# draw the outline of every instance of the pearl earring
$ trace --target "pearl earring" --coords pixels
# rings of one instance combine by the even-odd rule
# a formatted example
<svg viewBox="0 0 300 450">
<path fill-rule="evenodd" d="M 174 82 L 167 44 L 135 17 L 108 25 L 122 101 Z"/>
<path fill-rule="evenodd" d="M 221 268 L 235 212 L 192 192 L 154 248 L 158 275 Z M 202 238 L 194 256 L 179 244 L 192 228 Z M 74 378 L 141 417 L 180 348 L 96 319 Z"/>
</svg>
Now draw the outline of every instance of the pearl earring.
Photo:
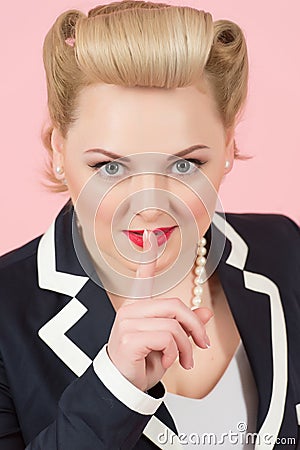
<svg viewBox="0 0 300 450">
<path fill-rule="evenodd" d="M 57 165 L 56 169 L 55 169 L 57 174 L 62 174 L 63 172 L 63 171 L 62 167 L 58 166 Z"/>
<path fill-rule="evenodd" d="M 230 162 L 231 161 L 227 160 L 225 162 L 225 167 L 226 169 L 229 168 L 230 164 Z"/>
<path fill-rule="evenodd" d="M 205 272 L 204 267 L 206 263 L 206 259 L 205 256 L 207 252 L 205 246 L 207 242 L 203 236 L 199 241 L 197 247 L 197 253 L 195 273 L 195 277 L 194 282 L 195 286 L 193 290 L 194 296 L 192 300 L 192 305 L 191 309 L 194 309 L 200 306 L 202 300 L 201 296 L 203 292 L 202 284 L 204 283 L 203 276 Z"/>
</svg>

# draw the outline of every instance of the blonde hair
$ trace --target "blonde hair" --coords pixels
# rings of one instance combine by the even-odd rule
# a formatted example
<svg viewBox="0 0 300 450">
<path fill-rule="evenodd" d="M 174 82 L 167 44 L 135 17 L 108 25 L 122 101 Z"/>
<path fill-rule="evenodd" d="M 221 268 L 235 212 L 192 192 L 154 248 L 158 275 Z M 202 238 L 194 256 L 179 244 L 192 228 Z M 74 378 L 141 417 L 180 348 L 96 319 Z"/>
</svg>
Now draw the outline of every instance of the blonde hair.
<svg viewBox="0 0 300 450">
<path fill-rule="evenodd" d="M 42 131 L 42 138 L 52 160 L 51 135 L 54 127 L 58 128 L 65 138 L 69 127 L 76 119 L 76 104 L 80 92 L 84 87 L 100 82 L 131 87 L 135 86 L 169 88 L 185 87 L 190 85 L 201 86 L 206 79 L 212 92 L 225 129 L 235 126 L 242 112 L 247 95 L 248 77 L 248 59 L 245 38 L 241 28 L 230 20 L 219 20 L 214 22 L 210 13 L 185 6 L 174 6 L 163 3 L 155 3 L 142 1 L 125 0 L 95 7 L 86 15 L 76 10 L 67 11 L 59 16 L 45 38 L 43 49 L 43 55 L 47 81 L 48 107 L 51 125 Z M 47 176 L 54 183 L 53 190 L 64 191 L 66 187 L 57 181 L 49 166 Z M 234 140 L 235 158 L 246 159 L 240 155 Z"/>
</svg>

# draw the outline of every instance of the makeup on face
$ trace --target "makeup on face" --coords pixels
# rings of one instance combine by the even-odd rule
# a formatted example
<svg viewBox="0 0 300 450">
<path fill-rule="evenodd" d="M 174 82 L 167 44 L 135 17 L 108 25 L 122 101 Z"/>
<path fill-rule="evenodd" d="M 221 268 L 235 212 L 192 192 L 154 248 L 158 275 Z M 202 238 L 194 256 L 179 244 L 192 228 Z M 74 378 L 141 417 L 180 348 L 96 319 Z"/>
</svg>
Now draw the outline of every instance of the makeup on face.
<svg viewBox="0 0 300 450">
<path fill-rule="evenodd" d="M 172 266 L 181 253 L 185 255 L 207 228 L 215 206 L 215 198 L 224 173 L 225 143 L 224 127 L 216 111 L 214 99 L 193 86 L 171 90 L 158 89 L 153 91 L 136 89 L 100 84 L 84 89 L 78 103 L 78 117 L 68 132 L 64 145 L 64 166 L 70 195 L 77 208 L 84 234 L 85 244 L 97 265 L 99 253 L 104 256 L 110 267 L 119 272 L 129 274 L 136 269 L 137 260 L 144 254 L 143 237 L 144 229 L 155 231 L 160 252 L 156 268 L 159 273 Z M 108 279 L 111 273 L 108 269 Z"/>
</svg>

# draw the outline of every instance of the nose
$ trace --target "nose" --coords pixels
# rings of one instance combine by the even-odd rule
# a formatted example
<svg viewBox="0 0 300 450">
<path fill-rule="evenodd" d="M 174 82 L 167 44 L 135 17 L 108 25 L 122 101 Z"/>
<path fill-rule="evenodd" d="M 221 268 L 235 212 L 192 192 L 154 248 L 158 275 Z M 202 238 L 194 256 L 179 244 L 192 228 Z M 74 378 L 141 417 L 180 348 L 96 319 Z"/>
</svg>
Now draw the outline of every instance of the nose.
<svg viewBox="0 0 300 450">
<path fill-rule="evenodd" d="M 144 174 L 133 177 L 131 184 L 132 209 L 141 217 L 144 223 L 153 222 L 157 222 L 160 216 L 169 211 L 169 200 L 166 185 L 167 180 L 162 175 L 152 174 Z"/>
<path fill-rule="evenodd" d="M 148 209 L 138 211 L 138 214 L 141 218 L 145 224 L 149 223 L 156 223 L 159 221 L 159 217 L 163 214 L 163 211 L 153 208 L 146 208 Z"/>
</svg>

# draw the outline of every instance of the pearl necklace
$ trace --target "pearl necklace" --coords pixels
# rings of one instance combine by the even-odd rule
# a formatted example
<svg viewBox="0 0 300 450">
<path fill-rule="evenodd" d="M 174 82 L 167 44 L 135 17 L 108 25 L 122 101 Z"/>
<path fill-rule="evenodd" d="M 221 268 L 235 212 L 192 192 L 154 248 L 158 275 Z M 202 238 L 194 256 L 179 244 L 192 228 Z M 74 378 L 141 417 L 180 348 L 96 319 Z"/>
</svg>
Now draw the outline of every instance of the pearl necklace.
<svg viewBox="0 0 300 450">
<path fill-rule="evenodd" d="M 204 283 L 205 279 L 204 274 L 205 276 L 205 268 L 206 260 L 205 256 L 207 252 L 205 246 L 207 242 L 203 236 L 199 241 L 197 247 L 197 251 L 196 266 L 194 271 L 196 275 L 194 281 L 195 286 L 193 290 L 194 296 L 192 300 L 192 305 L 191 309 L 195 309 L 200 306 L 202 301 L 201 297 L 203 290 L 202 284 Z"/>
</svg>

